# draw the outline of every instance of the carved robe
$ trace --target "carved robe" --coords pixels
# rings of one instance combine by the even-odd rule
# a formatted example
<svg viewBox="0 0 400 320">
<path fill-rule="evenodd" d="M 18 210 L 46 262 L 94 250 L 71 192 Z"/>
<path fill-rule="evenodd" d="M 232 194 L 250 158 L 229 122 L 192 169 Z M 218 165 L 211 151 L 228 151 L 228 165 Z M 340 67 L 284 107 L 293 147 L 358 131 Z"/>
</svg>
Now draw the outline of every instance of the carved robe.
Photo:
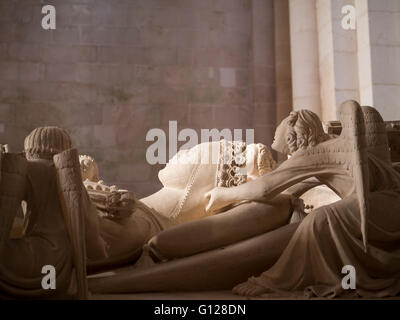
<svg viewBox="0 0 400 320">
<path fill-rule="evenodd" d="M 25 298 L 66 297 L 68 290 L 71 298 L 76 292 L 76 279 L 73 271 L 72 250 L 61 209 L 58 192 L 55 169 L 52 162 L 39 160 L 27 162 L 27 175 L 26 175 L 28 214 L 29 223 L 24 237 L 17 239 L 9 239 L 5 241 L 0 259 L 0 291 L 8 297 Z M 56 271 L 56 290 L 43 290 L 42 285 L 42 280 L 45 275 L 41 273 L 44 265 L 54 266 Z M 2 190 L 2 201 L 5 202 L 4 190 Z M 1 212 L 1 214 L 7 215 L 11 212 Z M 1 182 L 5 182 L 6 177 L 4 175 Z"/>
</svg>

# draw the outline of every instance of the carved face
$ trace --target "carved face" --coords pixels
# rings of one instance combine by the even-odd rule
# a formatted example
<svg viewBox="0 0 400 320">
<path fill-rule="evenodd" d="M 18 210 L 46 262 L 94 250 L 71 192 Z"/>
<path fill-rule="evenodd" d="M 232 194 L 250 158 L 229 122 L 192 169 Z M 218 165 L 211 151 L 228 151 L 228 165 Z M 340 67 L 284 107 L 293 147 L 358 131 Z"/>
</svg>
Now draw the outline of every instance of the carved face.
<svg viewBox="0 0 400 320">
<path fill-rule="evenodd" d="M 271 148 L 279 152 L 287 155 L 290 154 L 287 142 L 287 139 L 288 121 L 288 117 L 283 120 L 277 128 L 275 133 L 274 140 L 271 146 Z"/>
</svg>

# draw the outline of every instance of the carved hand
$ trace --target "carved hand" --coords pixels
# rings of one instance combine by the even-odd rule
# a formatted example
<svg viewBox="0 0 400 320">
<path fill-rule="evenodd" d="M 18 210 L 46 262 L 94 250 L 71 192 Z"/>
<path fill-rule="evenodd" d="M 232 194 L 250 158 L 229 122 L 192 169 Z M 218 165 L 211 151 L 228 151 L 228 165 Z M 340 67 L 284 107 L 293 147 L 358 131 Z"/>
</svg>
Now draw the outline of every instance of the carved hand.
<svg viewBox="0 0 400 320">
<path fill-rule="evenodd" d="M 208 203 L 206 206 L 206 212 L 214 212 L 228 205 L 233 201 L 230 200 L 229 193 L 229 188 L 220 187 L 216 187 L 210 191 L 205 194 L 205 198 L 207 199 Z"/>
</svg>

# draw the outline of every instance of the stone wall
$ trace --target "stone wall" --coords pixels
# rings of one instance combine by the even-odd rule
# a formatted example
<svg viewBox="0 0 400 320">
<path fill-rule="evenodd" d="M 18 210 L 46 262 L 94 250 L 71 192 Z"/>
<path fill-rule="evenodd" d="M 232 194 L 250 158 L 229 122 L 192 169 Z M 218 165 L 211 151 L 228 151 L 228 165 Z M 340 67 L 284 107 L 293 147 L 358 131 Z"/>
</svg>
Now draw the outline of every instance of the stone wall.
<svg viewBox="0 0 400 320">
<path fill-rule="evenodd" d="M 400 0 L 356 0 L 357 16 L 359 24 L 357 32 L 360 56 L 358 61 L 360 73 L 360 97 L 361 103 L 372 105 L 376 107 L 380 112 L 385 120 L 400 120 Z"/>
<path fill-rule="evenodd" d="M 342 21 L 343 17 L 342 8 L 345 6 L 355 6 L 355 0 L 317 0 L 316 5 L 318 29 L 319 63 L 321 94 L 321 118 L 326 122 L 337 118 L 337 107 L 347 100 L 352 99 L 359 101 L 359 93 L 357 35 L 356 30 L 342 28 Z"/>
<path fill-rule="evenodd" d="M 293 108 L 298 109 L 306 107 L 317 113 L 324 122 L 337 119 L 337 108 L 340 104 L 349 99 L 359 100 L 362 105 L 371 105 L 378 109 L 385 120 L 397 120 L 400 116 L 400 0 L 289 0 L 291 57 L 292 76 Z M 342 22 L 349 17 L 349 12 L 354 12 L 354 28 L 343 27 Z"/>
<path fill-rule="evenodd" d="M 252 23 L 252 0 L 56 0 L 48 1 L 26 0 L 1 0 L 0 5 L 0 143 L 8 143 L 12 151 L 21 151 L 24 137 L 36 126 L 57 125 L 69 130 L 80 153 L 92 154 L 98 162 L 104 180 L 135 191 L 139 197 L 147 195 L 161 187 L 156 174 L 162 165 L 150 166 L 145 159 L 146 148 L 152 143 L 145 140 L 147 131 L 152 128 L 168 129 L 169 120 L 178 120 L 178 130 L 185 128 L 218 128 L 253 128 L 254 91 L 258 89 L 256 126 L 260 130 L 269 129 L 258 134 L 258 142 L 271 143 L 276 114 L 270 111 L 274 105 L 273 67 L 273 40 L 273 0 L 263 1 L 257 16 L 262 25 Z M 251 33 L 258 28 L 261 38 L 265 27 L 272 37 L 259 49 L 272 54 L 263 58 L 256 75 L 251 60 Z M 57 13 L 57 30 L 41 29 L 41 6 L 53 3 Z M 253 74 L 261 86 L 253 88 Z M 268 107 L 267 113 L 258 110 L 264 106 Z"/>
</svg>

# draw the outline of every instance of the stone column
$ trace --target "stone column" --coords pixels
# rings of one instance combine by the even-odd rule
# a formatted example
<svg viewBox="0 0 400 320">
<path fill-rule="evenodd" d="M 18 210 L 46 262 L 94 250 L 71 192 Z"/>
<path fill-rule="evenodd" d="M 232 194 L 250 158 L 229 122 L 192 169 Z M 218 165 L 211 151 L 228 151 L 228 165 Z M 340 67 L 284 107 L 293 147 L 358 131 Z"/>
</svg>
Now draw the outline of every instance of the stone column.
<svg viewBox="0 0 400 320">
<path fill-rule="evenodd" d="M 356 0 L 357 25 L 358 58 L 359 70 L 360 102 L 364 105 L 371 105 L 377 108 L 385 120 L 396 120 L 400 119 L 400 1 L 396 0 L 387 0 L 383 1 L 371 0 Z"/>
<path fill-rule="evenodd" d="M 320 82 L 319 78 L 318 35 L 317 31 L 316 10 L 315 0 L 289 0 L 290 26 L 291 57 L 292 75 L 293 108 L 296 109 L 308 108 L 321 116 Z"/>
<path fill-rule="evenodd" d="M 321 117 L 324 122 L 337 119 L 337 107 L 343 102 L 350 99 L 359 100 L 358 87 L 357 46 L 356 31 L 352 29 L 344 29 L 342 26 L 342 19 L 346 15 L 342 13 L 342 8 L 347 5 L 354 6 L 354 0 L 317 0 L 316 6 L 318 33 L 319 59 L 319 63 L 321 94 Z"/>
</svg>

